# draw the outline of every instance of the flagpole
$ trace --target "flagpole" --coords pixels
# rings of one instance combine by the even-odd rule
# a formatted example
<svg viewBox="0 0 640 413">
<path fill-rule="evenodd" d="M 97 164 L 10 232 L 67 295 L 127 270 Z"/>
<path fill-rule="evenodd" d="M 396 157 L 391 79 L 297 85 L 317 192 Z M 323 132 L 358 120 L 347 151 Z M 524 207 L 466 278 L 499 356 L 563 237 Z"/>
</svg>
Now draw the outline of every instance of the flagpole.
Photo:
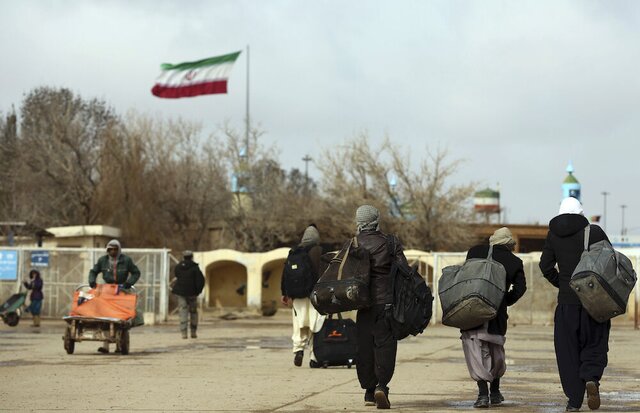
<svg viewBox="0 0 640 413">
<path fill-rule="evenodd" d="M 247 45 L 247 59 L 246 82 L 246 116 L 245 139 L 245 149 L 247 161 L 249 158 L 249 146 L 250 124 L 249 99 L 250 94 L 249 93 L 249 45 Z"/>
</svg>

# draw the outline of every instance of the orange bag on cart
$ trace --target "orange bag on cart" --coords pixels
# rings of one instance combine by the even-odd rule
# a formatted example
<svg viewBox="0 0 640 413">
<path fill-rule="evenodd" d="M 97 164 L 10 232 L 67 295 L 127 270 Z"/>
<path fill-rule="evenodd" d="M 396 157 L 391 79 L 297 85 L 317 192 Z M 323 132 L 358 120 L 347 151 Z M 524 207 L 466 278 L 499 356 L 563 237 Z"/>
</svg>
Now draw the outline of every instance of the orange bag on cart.
<svg viewBox="0 0 640 413">
<path fill-rule="evenodd" d="M 129 293 L 122 291 L 118 291 L 118 285 L 114 284 L 99 284 L 96 289 L 92 289 L 87 292 L 83 292 L 81 297 L 81 291 L 75 291 L 72 304 L 70 315 L 94 318 L 115 318 L 123 320 L 133 319 L 136 314 L 136 302 L 137 298 L 136 294 Z"/>
</svg>

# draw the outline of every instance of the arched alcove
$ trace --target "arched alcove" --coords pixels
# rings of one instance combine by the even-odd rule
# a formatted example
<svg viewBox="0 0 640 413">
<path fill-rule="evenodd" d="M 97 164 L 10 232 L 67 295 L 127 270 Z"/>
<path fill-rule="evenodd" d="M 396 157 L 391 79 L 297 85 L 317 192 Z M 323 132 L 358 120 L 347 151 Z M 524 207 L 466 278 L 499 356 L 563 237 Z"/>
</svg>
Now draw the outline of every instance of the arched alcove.
<svg viewBox="0 0 640 413">
<path fill-rule="evenodd" d="M 262 302 L 263 306 L 271 306 L 275 304 L 276 308 L 285 308 L 280 301 L 281 293 L 281 284 L 283 268 L 287 258 L 279 258 L 265 263 L 262 268 Z"/>
<path fill-rule="evenodd" d="M 208 294 L 209 299 L 208 301 L 209 307 L 230 307 L 239 308 L 247 306 L 247 268 L 243 265 L 234 261 L 223 260 L 213 262 L 207 266 L 206 271 Z"/>
</svg>

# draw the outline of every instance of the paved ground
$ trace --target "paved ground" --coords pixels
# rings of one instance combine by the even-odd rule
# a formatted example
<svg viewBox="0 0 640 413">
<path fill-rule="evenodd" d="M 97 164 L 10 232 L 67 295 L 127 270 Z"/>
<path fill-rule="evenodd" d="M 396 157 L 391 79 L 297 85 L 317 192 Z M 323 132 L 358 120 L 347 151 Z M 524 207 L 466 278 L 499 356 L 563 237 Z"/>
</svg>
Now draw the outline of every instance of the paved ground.
<svg viewBox="0 0 640 413">
<path fill-rule="evenodd" d="M 275 317 L 229 321 L 214 320 L 203 323 L 197 340 L 181 340 L 175 321 L 166 325 L 132 329 L 130 356 L 102 355 L 95 352 L 98 344 L 93 342 L 77 343 L 74 356 L 64 353 L 61 337 L 64 325 L 61 321 L 47 321 L 37 334 L 26 319 L 16 328 L 0 326 L 0 411 L 190 411 L 233 412 L 362 412 L 376 410 L 364 405 L 354 369 L 341 368 L 321 369 L 297 368 L 293 366 L 289 347 L 290 323 L 285 313 Z M 473 411 L 476 386 L 468 377 L 456 329 L 430 326 L 425 335 L 400 342 L 396 373 L 391 385 L 392 408 L 399 411 L 428 411 L 444 412 Z M 510 329 L 507 344 L 508 371 L 503 381 L 503 392 L 508 402 L 499 411 L 520 412 L 564 412 L 564 399 L 556 372 L 551 327 L 516 326 Z M 602 384 L 603 412 L 640 412 L 640 332 L 626 326 L 616 326 L 611 334 L 609 364 Z"/>
</svg>

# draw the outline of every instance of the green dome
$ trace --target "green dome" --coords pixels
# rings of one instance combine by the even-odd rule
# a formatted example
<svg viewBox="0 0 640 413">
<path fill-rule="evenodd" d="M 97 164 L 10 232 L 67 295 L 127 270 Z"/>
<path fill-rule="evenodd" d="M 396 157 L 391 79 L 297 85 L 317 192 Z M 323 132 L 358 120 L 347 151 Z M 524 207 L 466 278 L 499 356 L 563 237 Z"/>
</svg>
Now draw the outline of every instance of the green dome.
<svg viewBox="0 0 640 413">
<path fill-rule="evenodd" d="M 568 184 L 579 184 L 579 181 L 574 177 L 572 173 L 569 173 L 569 174 L 565 179 L 563 183 Z"/>
<path fill-rule="evenodd" d="M 486 188 L 486 189 L 478 191 L 474 194 L 475 197 L 482 198 L 499 198 L 500 193 L 497 191 L 493 190 L 489 188 Z"/>
</svg>

